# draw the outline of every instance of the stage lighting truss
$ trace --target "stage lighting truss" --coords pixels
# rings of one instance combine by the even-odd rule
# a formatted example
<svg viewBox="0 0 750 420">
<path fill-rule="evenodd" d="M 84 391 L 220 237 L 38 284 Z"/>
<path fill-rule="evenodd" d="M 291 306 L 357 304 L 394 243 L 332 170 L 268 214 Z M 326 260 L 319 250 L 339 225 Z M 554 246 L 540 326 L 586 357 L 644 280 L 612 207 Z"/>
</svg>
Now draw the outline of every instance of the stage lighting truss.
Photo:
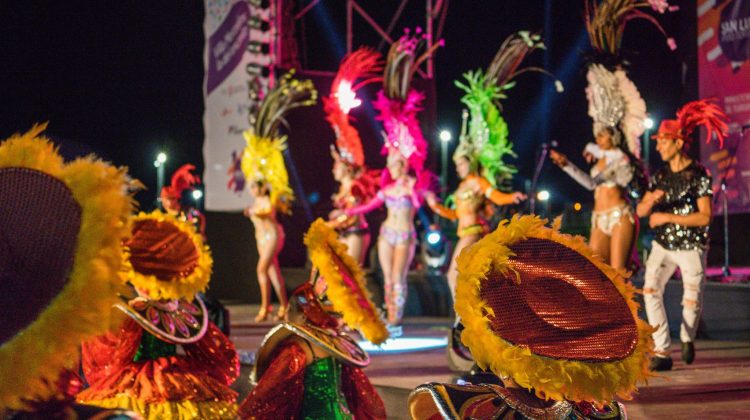
<svg viewBox="0 0 750 420">
<path fill-rule="evenodd" d="M 250 15 L 247 21 L 248 41 L 246 46 L 248 59 L 245 67 L 248 78 L 247 82 L 248 94 L 248 122 L 252 125 L 264 94 L 273 86 L 275 75 L 275 70 L 278 61 L 275 47 L 279 34 L 277 26 L 277 3 L 266 0 L 247 0 L 250 7 Z"/>
</svg>

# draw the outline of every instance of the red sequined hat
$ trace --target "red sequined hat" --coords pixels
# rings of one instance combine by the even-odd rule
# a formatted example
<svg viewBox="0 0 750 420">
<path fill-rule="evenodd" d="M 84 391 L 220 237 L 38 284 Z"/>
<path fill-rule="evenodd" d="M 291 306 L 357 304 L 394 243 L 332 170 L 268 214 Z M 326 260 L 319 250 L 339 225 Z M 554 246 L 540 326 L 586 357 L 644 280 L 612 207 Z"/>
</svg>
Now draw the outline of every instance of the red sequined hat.
<svg viewBox="0 0 750 420">
<path fill-rule="evenodd" d="M 637 317 L 637 305 L 632 299 L 636 289 L 624 281 L 622 275 L 596 257 L 581 237 L 567 236 L 544 226 L 545 221 L 533 216 L 524 216 L 502 223 L 496 230 L 462 253 L 458 259 L 458 279 L 455 309 L 466 327 L 461 337 L 480 367 L 490 369 L 500 377 L 510 377 L 521 386 L 535 391 L 539 397 L 559 400 L 607 402 L 618 396 L 626 398 L 636 389 L 635 384 L 648 376 L 648 355 L 652 352 L 651 327 Z"/>
</svg>

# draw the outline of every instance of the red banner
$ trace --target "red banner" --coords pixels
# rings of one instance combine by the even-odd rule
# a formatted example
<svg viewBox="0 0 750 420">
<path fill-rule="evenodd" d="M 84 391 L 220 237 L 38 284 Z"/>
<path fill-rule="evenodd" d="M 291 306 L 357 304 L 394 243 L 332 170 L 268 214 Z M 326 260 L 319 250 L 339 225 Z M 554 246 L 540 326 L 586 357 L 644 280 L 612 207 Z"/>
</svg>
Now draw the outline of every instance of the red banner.
<svg viewBox="0 0 750 420">
<path fill-rule="evenodd" d="M 724 150 L 719 148 L 718 142 L 705 143 L 705 132 L 702 133 L 701 156 L 702 163 L 710 169 L 714 177 L 714 194 L 720 194 L 722 179 L 726 179 L 728 206 L 728 213 L 743 213 L 750 212 L 750 130 L 746 129 L 750 122 L 750 0 L 699 0 L 697 9 L 699 89 L 699 97 L 704 98 L 717 98 L 730 119 L 730 136 L 725 142 Z M 714 213 L 722 213 L 721 200 L 714 200 Z"/>
</svg>

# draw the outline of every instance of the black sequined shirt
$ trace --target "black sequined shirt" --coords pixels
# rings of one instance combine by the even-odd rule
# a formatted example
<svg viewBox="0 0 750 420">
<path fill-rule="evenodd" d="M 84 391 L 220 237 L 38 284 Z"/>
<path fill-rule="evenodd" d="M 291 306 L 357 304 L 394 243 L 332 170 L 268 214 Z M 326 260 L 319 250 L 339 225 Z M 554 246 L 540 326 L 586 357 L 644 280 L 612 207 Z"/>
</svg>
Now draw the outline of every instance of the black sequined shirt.
<svg viewBox="0 0 750 420">
<path fill-rule="evenodd" d="M 665 192 L 664 199 L 655 205 L 652 211 L 682 215 L 699 212 L 697 202 L 700 197 L 712 197 L 712 179 L 708 170 L 697 162 L 693 161 L 685 168 L 678 172 L 673 172 L 668 164 L 657 171 L 652 178 L 651 190 L 660 189 Z M 708 246 L 708 226 L 702 227 L 690 227 L 669 223 L 655 228 L 655 241 L 668 250 L 681 250 L 704 249 Z"/>
</svg>

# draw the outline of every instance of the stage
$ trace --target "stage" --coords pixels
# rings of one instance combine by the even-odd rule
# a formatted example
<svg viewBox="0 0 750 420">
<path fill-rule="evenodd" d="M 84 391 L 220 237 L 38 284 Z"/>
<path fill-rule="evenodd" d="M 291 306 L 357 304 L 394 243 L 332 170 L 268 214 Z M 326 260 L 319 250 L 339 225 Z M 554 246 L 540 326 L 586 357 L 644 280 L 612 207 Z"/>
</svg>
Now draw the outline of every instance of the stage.
<svg viewBox="0 0 750 420">
<path fill-rule="evenodd" d="M 672 356 L 675 361 L 674 369 L 650 380 L 640 391 L 633 401 L 625 402 L 630 419 L 641 419 L 750 418 L 750 342 L 737 341 L 700 340 L 696 343 L 697 355 L 695 362 L 689 366 L 683 364 L 680 360 L 678 339 L 677 344 L 673 345 Z M 440 347 L 410 352 L 385 353 L 371 352 L 372 362 L 366 372 L 386 403 L 389 419 L 408 419 L 406 400 L 411 389 L 424 382 L 446 382 L 454 379 L 455 374 L 448 369 L 445 359 L 445 347 Z M 251 319 L 258 309 L 254 305 L 228 305 L 232 318 L 232 338 L 238 350 L 248 356 L 256 350 L 265 334 L 274 324 L 270 323 L 254 324 Z M 403 338 L 425 338 L 428 345 L 436 345 L 444 340 L 450 324 L 450 319 L 445 317 L 408 317 L 405 321 Z M 244 363 L 241 377 L 233 387 L 239 391 L 242 399 L 249 391 L 248 376 L 251 366 Z"/>
</svg>

